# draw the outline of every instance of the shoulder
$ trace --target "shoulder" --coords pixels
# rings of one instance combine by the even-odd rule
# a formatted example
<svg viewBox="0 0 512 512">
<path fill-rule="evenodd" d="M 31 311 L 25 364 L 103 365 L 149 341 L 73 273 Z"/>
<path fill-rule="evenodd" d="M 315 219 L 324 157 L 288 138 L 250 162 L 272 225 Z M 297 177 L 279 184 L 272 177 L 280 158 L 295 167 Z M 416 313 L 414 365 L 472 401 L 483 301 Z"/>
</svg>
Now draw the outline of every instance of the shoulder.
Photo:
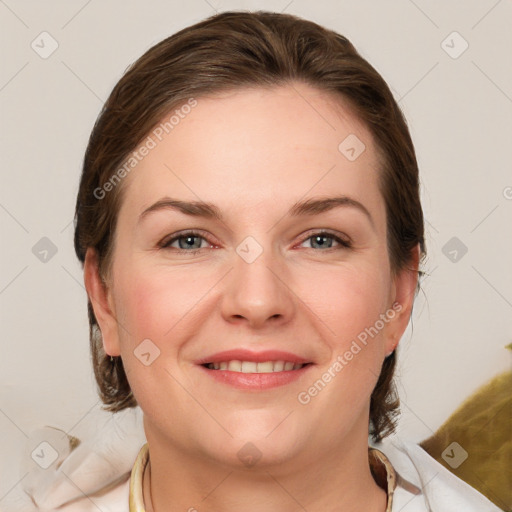
<svg viewBox="0 0 512 512">
<path fill-rule="evenodd" d="M 93 493 L 85 493 L 79 490 L 76 485 L 69 483 L 69 491 L 73 490 L 74 498 L 57 507 L 38 506 L 30 495 L 25 492 L 18 486 L 1 499 L 1 512 L 34 512 L 45 511 L 72 512 L 129 512 L 129 499 L 130 483 L 129 472 L 118 479 L 97 492 Z"/>
<path fill-rule="evenodd" d="M 393 504 L 392 511 L 407 510 L 407 512 L 427 512 L 431 510 L 440 510 L 447 512 L 500 512 L 499 508 L 467 483 L 460 479 L 440 464 L 418 445 L 397 435 L 393 435 L 378 443 L 370 443 L 370 445 L 384 453 L 391 463 L 397 475 L 397 484 L 393 497 Z"/>
</svg>

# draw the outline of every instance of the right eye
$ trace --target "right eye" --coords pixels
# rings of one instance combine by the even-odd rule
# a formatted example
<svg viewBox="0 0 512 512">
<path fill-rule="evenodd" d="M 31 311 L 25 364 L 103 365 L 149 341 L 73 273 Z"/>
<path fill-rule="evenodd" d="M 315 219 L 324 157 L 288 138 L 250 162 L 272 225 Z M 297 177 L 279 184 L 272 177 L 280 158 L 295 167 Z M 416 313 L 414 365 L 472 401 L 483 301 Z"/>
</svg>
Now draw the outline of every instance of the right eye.
<svg viewBox="0 0 512 512">
<path fill-rule="evenodd" d="M 173 249 L 193 254 L 206 247 L 201 247 L 202 241 L 206 241 L 210 248 L 214 244 L 209 243 L 207 239 L 198 232 L 192 230 L 175 234 L 159 243 L 159 247 L 162 249 Z M 175 242 L 178 242 L 178 247 L 172 247 Z"/>
</svg>

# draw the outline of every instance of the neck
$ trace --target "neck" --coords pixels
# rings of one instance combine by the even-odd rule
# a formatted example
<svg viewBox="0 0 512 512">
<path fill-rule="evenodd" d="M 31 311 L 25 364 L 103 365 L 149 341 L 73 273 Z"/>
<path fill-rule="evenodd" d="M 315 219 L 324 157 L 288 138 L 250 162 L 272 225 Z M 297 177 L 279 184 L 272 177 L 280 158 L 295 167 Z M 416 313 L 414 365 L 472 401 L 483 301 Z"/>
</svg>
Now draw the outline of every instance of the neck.
<svg viewBox="0 0 512 512">
<path fill-rule="evenodd" d="M 292 512 L 300 508 L 309 512 L 332 510 L 359 512 L 386 512 L 387 493 L 377 485 L 369 470 L 367 439 L 357 445 L 341 443 L 336 449 L 319 456 L 318 452 L 289 461 L 241 469 L 185 453 L 176 447 L 167 445 L 164 452 L 160 443 L 151 443 L 151 436 L 147 436 L 149 446 L 160 447 L 150 452 L 150 459 L 144 475 L 143 489 L 146 512 L 161 512 L 172 509 L 193 512 L 237 512 L 242 508 L 249 508 L 253 512 Z"/>
</svg>

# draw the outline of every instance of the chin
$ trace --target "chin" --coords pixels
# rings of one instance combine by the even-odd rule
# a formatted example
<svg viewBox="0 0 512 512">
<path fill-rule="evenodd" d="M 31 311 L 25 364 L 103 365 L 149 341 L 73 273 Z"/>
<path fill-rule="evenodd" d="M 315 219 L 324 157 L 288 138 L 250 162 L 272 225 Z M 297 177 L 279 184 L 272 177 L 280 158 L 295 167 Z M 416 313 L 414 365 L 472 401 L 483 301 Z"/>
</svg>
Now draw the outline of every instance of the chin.
<svg viewBox="0 0 512 512">
<path fill-rule="evenodd" d="M 225 465 L 239 469 L 252 469 L 261 470 L 283 465 L 293 459 L 300 451 L 301 444 L 296 442 L 291 438 L 287 436 L 288 442 L 284 443 L 282 438 L 277 437 L 272 440 L 263 436 L 262 438 L 256 438 L 232 439 L 228 444 L 222 443 L 211 452 L 209 456 L 217 460 Z"/>
</svg>

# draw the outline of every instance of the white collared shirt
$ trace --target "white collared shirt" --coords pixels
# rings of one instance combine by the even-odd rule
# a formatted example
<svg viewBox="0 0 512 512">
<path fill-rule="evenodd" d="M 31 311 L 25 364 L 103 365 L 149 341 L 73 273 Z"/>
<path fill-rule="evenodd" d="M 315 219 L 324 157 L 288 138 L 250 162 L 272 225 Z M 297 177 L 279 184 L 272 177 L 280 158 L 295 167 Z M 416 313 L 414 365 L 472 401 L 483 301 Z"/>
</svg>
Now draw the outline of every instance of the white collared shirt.
<svg viewBox="0 0 512 512">
<path fill-rule="evenodd" d="M 370 465 L 375 470 L 380 463 L 380 471 L 387 476 L 387 490 L 385 482 L 378 482 L 388 493 L 388 508 L 386 512 L 500 512 L 499 508 L 476 490 L 457 477 L 434 459 L 417 444 L 392 435 L 379 443 L 371 443 L 369 447 Z M 110 484 L 99 492 L 87 494 L 78 489 L 72 501 L 68 500 L 59 507 L 58 512 L 137 512 L 145 512 L 142 496 L 142 480 L 149 454 L 146 443 L 140 449 L 130 472 L 120 475 L 116 482 Z M 30 498 L 24 493 L 13 492 L 0 502 L 0 511 L 5 512 L 31 512 L 56 510 L 53 508 L 36 507 Z"/>
</svg>

